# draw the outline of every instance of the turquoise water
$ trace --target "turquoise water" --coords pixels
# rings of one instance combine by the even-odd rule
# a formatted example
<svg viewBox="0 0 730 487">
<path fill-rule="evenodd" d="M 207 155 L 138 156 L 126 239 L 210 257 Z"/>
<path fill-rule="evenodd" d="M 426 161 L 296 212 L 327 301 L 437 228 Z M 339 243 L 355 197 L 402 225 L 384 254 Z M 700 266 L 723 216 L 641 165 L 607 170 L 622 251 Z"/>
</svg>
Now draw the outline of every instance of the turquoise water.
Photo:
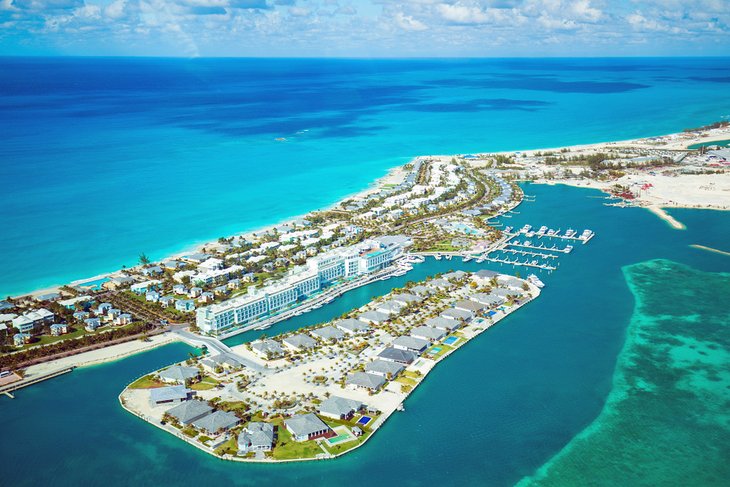
<svg viewBox="0 0 730 487">
<path fill-rule="evenodd" d="M 541 297 L 501 322 L 442 362 L 406 401 L 406 412 L 393 415 L 368 444 L 335 461 L 279 465 L 243 465 L 220 461 L 191 447 L 120 410 L 116 396 L 133 378 L 185 357 L 189 348 L 176 344 L 110 364 L 81 370 L 19 392 L 16 399 L 0 401 L 4 421 L 0 455 L 11 469 L 4 469 L 3 481 L 9 485 L 129 485 L 216 484 L 251 485 L 274 484 L 340 485 L 344 480 L 352 485 L 510 485 L 535 472 L 599 415 L 611 387 L 613 374 L 635 304 L 621 267 L 654 258 L 670 259 L 703 271 L 730 271 L 730 258 L 688 247 L 694 243 L 725 249 L 730 223 L 727 212 L 676 210 L 673 215 L 688 226 L 686 231 L 676 231 L 642 208 L 605 208 L 595 192 L 582 189 L 528 185 L 525 192 L 538 196 L 536 202 L 523 204 L 511 223 L 594 229 L 598 237 L 562 258 L 559 272 L 540 276 L 547 284 Z M 453 268 L 509 270 L 505 267 L 429 259 L 406 277 L 384 281 L 357 290 L 324 307 L 267 330 L 271 334 L 330 319 L 405 281 Z M 232 339 L 229 343 L 256 338 L 259 333 Z"/>
<path fill-rule="evenodd" d="M 416 155 L 550 147 L 661 134 L 714 121 L 730 113 L 727 82 L 730 65 L 727 58 L 689 59 L 550 59 L 432 60 L 353 60 L 0 58 L 0 180 L 5 183 L 0 194 L 0 256 L 0 296 L 93 276 L 135 263 L 142 252 L 156 259 L 218 237 L 269 224 L 328 205 L 369 185 L 375 178 Z"/>
</svg>

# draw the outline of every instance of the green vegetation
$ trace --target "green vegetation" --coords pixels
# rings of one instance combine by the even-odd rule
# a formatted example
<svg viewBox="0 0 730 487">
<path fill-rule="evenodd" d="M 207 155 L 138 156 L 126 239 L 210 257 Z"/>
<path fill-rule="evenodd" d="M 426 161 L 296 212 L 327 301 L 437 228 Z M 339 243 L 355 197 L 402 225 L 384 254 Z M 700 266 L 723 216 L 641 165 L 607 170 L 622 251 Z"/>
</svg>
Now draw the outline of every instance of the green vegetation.
<svg viewBox="0 0 730 487">
<path fill-rule="evenodd" d="M 209 376 L 204 376 L 200 382 L 195 383 L 190 386 L 191 389 L 200 391 L 204 390 L 208 390 L 212 389 L 217 386 L 220 382 L 213 378 Z"/>
<path fill-rule="evenodd" d="M 279 419 L 272 422 L 278 426 L 278 439 L 272 455 L 274 459 L 281 460 L 287 459 L 310 458 L 314 458 L 319 454 L 324 453 L 316 441 L 310 441 L 300 442 L 294 441 L 290 433 L 283 427 L 283 420 Z"/>
<path fill-rule="evenodd" d="M 162 387 L 168 385 L 163 382 L 155 378 L 156 377 L 152 374 L 144 376 L 138 379 L 128 386 L 128 388 L 133 389 L 144 389 Z"/>
</svg>

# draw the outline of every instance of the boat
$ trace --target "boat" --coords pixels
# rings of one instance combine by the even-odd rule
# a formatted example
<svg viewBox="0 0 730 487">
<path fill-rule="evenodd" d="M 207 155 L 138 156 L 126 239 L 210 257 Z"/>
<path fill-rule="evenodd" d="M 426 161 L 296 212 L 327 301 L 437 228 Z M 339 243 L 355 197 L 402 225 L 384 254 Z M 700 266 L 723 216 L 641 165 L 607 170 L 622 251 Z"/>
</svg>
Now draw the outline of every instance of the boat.
<svg viewBox="0 0 730 487">
<path fill-rule="evenodd" d="M 506 233 L 510 233 L 513 229 L 513 227 L 511 226 L 509 226 L 505 228 L 504 232 Z"/>
<path fill-rule="evenodd" d="M 582 240 L 586 240 L 592 237 L 593 236 L 593 232 L 591 230 L 587 229 L 583 231 L 579 238 Z"/>
<path fill-rule="evenodd" d="M 526 233 L 532 229 L 531 225 L 527 224 L 520 229 L 520 233 Z"/>
<path fill-rule="evenodd" d="M 564 236 L 569 238 L 573 238 L 575 236 L 576 232 L 576 231 L 570 228 L 567 230 L 566 231 Z"/>
<path fill-rule="evenodd" d="M 530 238 L 535 236 L 535 232 L 533 231 L 529 231 L 525 233 L 526 238 L 527 237 L 531 237 Z"/>
<path fill-rule="evenodd" d="M 446 256 L 446 258 L 447 260 L 451 260 L 453 256 L 450 254 Z"/>
<path fill-rule="evenodd" d="M 567 245 L 564 250 L 566 253 L 570 253 L 573 249 L 573 246 L 571 245 Z"/>
<path fill-rule="evenodd" d="M 462 261 L 465 263 L 471 261 L 473 257 L 468 255 L 464 255 L 466 256 L 463 256 Z"/>
<path fill-rule="evenodd" d="M 437 254 L 433 257 L 437 260 L 441 260 L 442 258 L 441 254 Z"/>
<path fill-rule="evenodd" d="M 542 236 L 547 232 L 548 228 L 547 226 L 541 226 L 539 230 L 537 231 L 537 235 Z"/>
</svg>

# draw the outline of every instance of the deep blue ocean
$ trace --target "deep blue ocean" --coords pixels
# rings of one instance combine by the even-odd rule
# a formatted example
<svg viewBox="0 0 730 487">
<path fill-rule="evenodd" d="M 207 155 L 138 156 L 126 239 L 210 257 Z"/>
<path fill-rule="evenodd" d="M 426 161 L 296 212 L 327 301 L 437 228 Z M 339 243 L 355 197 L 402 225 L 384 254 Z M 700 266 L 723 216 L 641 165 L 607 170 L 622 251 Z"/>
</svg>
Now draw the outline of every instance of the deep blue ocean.
<svg viewBox="0 0 730 487">
<path fill-rule="evenodd" d="M 367 186 L 390 168 L 420 154 L 453 153 L 545 147 L 656 135 L 708 123 L 730 114 L 730 62 L 729 58 L 416 60 L 335 60 L 51 58 L 0 58 L 0 256 L 0 295 L 15 294 L 91 276 L 136 263 L 140 252 L 157 259 L 204 241 L 269 224 L 328 205 Z"/>
</svg>

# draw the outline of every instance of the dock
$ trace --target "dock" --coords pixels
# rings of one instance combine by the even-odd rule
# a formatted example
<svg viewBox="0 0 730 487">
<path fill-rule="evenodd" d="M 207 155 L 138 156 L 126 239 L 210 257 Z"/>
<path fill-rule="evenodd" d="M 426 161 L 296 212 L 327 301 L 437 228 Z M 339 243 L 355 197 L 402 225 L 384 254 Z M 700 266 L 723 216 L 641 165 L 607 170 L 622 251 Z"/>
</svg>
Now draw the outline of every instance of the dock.
<svg viewBox="0 0 730 487">
<path fill-rule="evenodd" d="M 5 395 L 12 399 L 14 398 L 13 392 L 18 390 L 68 373 L 74 370 L 76 366 L 71 366 L 33 377 L 25 378 L 7 385 L 0 387 L 0 393 Z"/>
</svg>

